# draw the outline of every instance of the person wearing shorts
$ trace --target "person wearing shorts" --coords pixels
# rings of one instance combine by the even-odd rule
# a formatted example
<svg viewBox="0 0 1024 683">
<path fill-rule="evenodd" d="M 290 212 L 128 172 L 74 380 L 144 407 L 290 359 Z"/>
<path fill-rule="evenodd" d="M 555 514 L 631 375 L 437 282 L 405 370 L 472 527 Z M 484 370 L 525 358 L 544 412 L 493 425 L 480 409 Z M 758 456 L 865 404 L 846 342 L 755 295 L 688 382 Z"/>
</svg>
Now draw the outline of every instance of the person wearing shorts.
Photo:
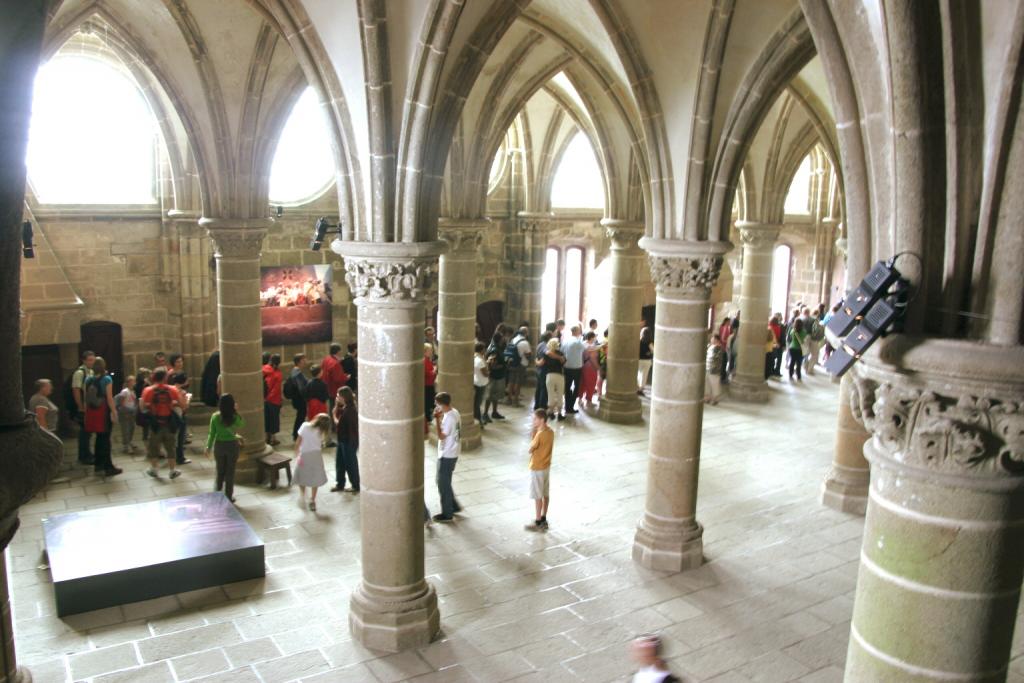
<svg viewBox="0 0 1024 683">
<path fill-rule="evenodd" d="M 530 495 L 535 505 L 535 519 L 533 523 L 525 526 L 528 531 L 539 531 L 548 529 L 548 522 L 546 517 L 550 500 L 550 468 L 552 457 L 554 438 L 554 432 L 548 425 L 548 416 L 546 410 L 542 409 L 534 410 L 531 442 L 529 447 Z"/>
</svg>

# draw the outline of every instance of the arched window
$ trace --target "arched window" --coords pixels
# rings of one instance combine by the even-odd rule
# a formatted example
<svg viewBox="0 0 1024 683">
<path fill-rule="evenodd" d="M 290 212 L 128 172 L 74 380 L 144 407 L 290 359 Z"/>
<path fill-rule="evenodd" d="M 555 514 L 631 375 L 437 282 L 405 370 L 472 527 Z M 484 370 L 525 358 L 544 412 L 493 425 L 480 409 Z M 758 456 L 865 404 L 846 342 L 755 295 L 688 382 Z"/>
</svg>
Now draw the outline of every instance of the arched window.
<svg viewBox="0 0 1024 683">
<path fill-rule="evenodd" d="M 810 215 L 810 197 L 812 166 L 810 153 L 802 161 L 795 174 L 788 190 L 784 206 L 785 213 L 791 215 Z"/>
<path fill-rule="evenodd" d="M 121 67 L 93 56 L 58 54 L 39 69 L 35 84 L 27 159 L 29 183 L 39 202 L 49 204 L 151 204 L 156 202 L 156 155 L 160 138 L 158 123 L 138 86 Z"/>
<path fill-rule="evenodd" d="M 496 153 L 494 157 L 489 171 L 488 186 L 488 195 L 492 194 L 500 185 L 505 176 L 508 165 L 508 157 L 507 142 L 503 141 Z"/>
<path fill-rule="evenodd" d="M 592 146 L 587 136 L 581 132 L 577 132 L 566 148 L 553 178 L 551 194 L 551 206 L 562 208 L 573 208 L 604 209 L 604 185 L 601 170 Z"/>
<path fill-rule="evenodd" d="M 790 289 L 790 281 L 792 261 L 792 248 L 784 243 L 776 246 L 773 253 L 770 297 L 771 313 L 781 312 L 786 320 L 788 317 L 788 304 Z"/>
<path fill-rule="evenodd" d="M 320 197 L 335 181 L 335 163 L 332 148 L 332 139 L 326 118 L 313 88 L 309 86 L 297 100 L 285 124 L 273 158 L 269 182 L 269 199 L 271 203 L 297 205 L 306 203 Z"/>
<path fill-rule="evenodd" d="M 580 322 L 582 318 L 585 283 L 585 250 L 577 245 L 564 248 L 552 247 L 547 248 L 545 267 L 542 279 L 542 323 L 546 324 L 559 318 L 565 319 L 568 326 Z"/>
</svg>

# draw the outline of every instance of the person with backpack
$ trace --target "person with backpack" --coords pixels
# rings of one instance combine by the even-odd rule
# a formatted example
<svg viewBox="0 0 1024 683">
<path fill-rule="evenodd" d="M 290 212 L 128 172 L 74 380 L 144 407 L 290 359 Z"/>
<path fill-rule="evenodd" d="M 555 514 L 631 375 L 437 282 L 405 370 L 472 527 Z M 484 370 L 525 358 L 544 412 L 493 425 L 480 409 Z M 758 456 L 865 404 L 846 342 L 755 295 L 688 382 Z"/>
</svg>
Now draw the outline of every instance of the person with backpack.
<svg viewBox="0 0 1024 683">
<path fill-rule="evenodd" d="M 527 327 L 523 326 L 518 329 L 517 333 L 507 344 L 504 353 L 504 358 L 508 369 L 507 384 L 507 393 L 511 406 L 521 406 L 521 388 L 525 381 L 526 372 L 531 355 L 531 350 L 528 335 L 529 331 Z"/>
<path fill-rule="evenodd" d="M 80 465 L 94 465 L 94 456 L 91 450 L 91 434 L 84 429 L 85 403 L 84 388 L 86 380 L 92 376 L 92 369 L 96 356 L 94 352 L 88 350 L 81 353 L 81 362 L 65 384 L 65 406 L 69 416 L 78 426 L 78 461 Z"/>
<path fill-rule="evenodd" d="M 789 352 L 789 356 L 788 375 L 791 382 L 795 372 L 797 380 L 802 382 L 801 370 L 804 352 L 807 342 L 807 335 L 803 325 L 803 319 L 798 317 L 793 321 L 787 337 L 787 344 Z"/>
<path fill-rule="evenodd" d="M 807 340 L 808 353 L 804 360 L 806 373 L 813 376 L 815 373 L 815 368 L 817 364 L 820 351 L 825 339 L 825 328 L 821 320 L 823 316 L 824 305 L 820 305 L 816 311 L 805 318 L 806 322 Z M 810 312 L 805 310 L 805 314 Z"/>
<path fill-rule="evenodd" d="M 235 401 L 231 394 L 222 394 L 218 400 L 218 412 L 214 413 L 211 418 L 205 452 L 207 458 L 211 457 L 211 450 L 216 463 L 215 491 L 223 490 L 226 497 L 233 503 L 235 502 L 233 495 L 235 470 L 243 438 L 238 432 L 246 423 L 238 413 Z"/>
<path fill-rule="evenodd" d="M 323 413 L 329 413 L 329 398 L 327 385 L 322 378 L 322 370 L 320 364 L 313 364 L 310 369 L 311 377 L 303 390 L 303 396 L 306 403 L 306 412 L 307 416 L 313 416 Z"/>
<path fill-rule="evenodd" d="M 290 400 L 292 406 L 297 413 L 293 425 L 292 434 L 293 442 L 297 437 L 298 429 L 306 419 L 307 411 L 306 400 L 303 393 L 309 381 L 304 372 L 308 362 L 305 354 L 300 353 L 293 356 L 293 368 L 282 386 L 282 393 L 284 398 Z"/>
<path fill-rule="evenodd" d="M 483 412 L 489 414 L 493 420 L 502 420 L 506 417 L 498 412 L 499 401 L 505 396 L 505 391 L 508 374 L 508 366 L 504 356 L 505 344 L 504 337 L 500 331 L 496 331 L 492 337 L 492 340 L 485 353 L 485 360 L 487 364 L 489 380 L 488 391 Z M 433 409 L 433 401 L 427 407 Z"/>
<path fill-rule="evenodd" d="M 181 426 L 176 435 L 175 458 L 176 466 L 191 464 L 191 460 L 185 457 L 185 446 L 187 442 L 187 421 L 185 416 L 190 406 L 192 395 L 186 388 L 188 381 L 186 373 L 171 373 L 168 383 L 177 390 L 179 398 L 179 405 L 173 409 Z"/>
<path fill-rule="evenodd" d="M 122 473 L 121 469 L 113 466 L 111 454 L 111 436 L 113 424 L 118 419 L 112 389 L 113 379 L 107 372 L 104 359 L 96 356 L 92 365 L 93 375 L 85 380 L 85 407 L 84 426 L 86 431 L 96 435 L 94 460 L 94 472 L 106 476 L 115 476 Z"/>
<path fill-rule="evenodd" d="M 150 386 L 144 389 L 140 404 L 143 411 L 149 416 L 150 432 L 147 448 L 150 466 L 146 473 L 153 478 L 158 478 L 162 446 L 166 459 L 170 479 L 176 479 L 181 473 L 175 466 L 176 434 L 182 426 L 173 408 L 180 406 L 180 396 L 175 388 L 166 384 L 167 373 L 165 369 L 159 368 L 152 373 Z"/>
<path fill-rule="evenodd" d="M 277 446 L 280 442 L 275 436 L 280 430 L 280 414 L 282 402 L 282 392 L 283 376 L 279 368 L 281 360 L 280 354 L 272 354 L 267 363 L 263 365 L 262 371 L 264 386 L 264 416 L 266 439 L 266 443 L 271 446 Z"/>
</svg>

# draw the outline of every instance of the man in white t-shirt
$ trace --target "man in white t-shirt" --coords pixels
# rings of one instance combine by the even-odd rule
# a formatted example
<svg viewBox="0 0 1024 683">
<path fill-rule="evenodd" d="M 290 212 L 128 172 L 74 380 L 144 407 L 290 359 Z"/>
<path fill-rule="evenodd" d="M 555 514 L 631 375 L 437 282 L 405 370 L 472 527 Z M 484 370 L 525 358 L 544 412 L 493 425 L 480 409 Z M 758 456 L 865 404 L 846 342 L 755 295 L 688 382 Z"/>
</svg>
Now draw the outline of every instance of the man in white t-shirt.
<svg viewBox="0 0 1024 683">
<path fill-rule="evenodd" d="M 458 411 L 452 407 L 450 395 L 446 392 L 441 392 L 436 395 L 434 416 L 438 438 L 437 485 L 442 508 L 441 513 L 434 515 L 433 520 L 439 522 L 450 522 L 454 519 L 453 515 L 462 511 L 452 488 L 452 477 L 461 449 L 461 417 Z"/>
</svg>

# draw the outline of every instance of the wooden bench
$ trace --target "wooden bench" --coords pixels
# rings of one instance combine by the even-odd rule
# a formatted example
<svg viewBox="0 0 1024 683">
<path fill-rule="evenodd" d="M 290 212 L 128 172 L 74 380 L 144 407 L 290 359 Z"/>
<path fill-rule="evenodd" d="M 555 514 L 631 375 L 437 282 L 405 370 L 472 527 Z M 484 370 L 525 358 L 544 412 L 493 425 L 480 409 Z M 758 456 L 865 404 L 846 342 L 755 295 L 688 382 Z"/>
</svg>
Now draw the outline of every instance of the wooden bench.
<svg viewBox="0 0 1024 683">
<path fill-rule="evenodd" d="M 256 484 L 262 484 L 265 476 L 270 479 L 270 489 L 276 489 L 279 478 L 279 471 L 283 468 L 286 472 L 289 487 L 292 482 L 292 475 L 290 466 L 291 458 L 280 453 L 275 452 L 262 457 L 258 460 L 257 479 Z"/>
</svg>

